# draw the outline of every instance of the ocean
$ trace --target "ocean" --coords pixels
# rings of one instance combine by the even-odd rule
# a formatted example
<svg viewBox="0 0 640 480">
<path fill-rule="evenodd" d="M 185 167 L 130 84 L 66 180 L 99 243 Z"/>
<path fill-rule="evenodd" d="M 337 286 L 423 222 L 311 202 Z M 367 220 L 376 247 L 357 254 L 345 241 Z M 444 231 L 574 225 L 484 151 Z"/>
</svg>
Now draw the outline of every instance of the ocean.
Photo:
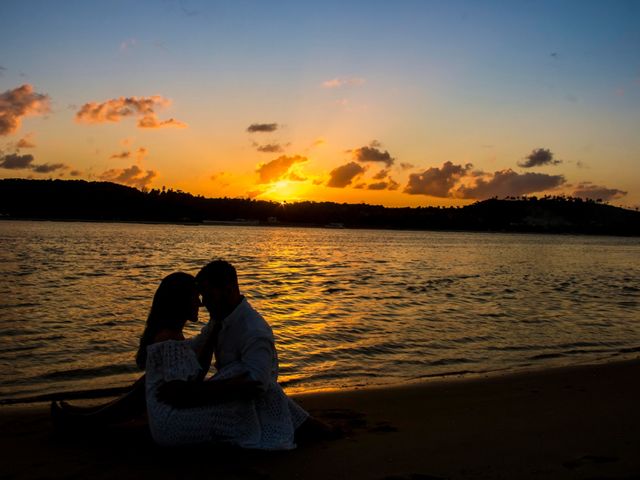
<svg viewBox="0 0 640 480">
<path fill-rule="evenodd" d="M 448 376 L 471 375 L 589 362 L 600 362 L 640 353 L 640 238 L 557 235 L 332 229 L 277 227 L 64 222 L 0 221 L 0 401 L 64 392 L 125 386 L 140 375 L 135 366 L 134 356 L 155 289 L 163 276 L 178 270 L 194 274 L 211 259 L 224 258 L 237 266 L 242 292 L 274 329 L 280 361 L 280 381 L 288 392 L 398 384 Z M 199 324 L 188 324 L 185 335 L 194 335 L 209 317 L 202 308 Z"/>
</svg>

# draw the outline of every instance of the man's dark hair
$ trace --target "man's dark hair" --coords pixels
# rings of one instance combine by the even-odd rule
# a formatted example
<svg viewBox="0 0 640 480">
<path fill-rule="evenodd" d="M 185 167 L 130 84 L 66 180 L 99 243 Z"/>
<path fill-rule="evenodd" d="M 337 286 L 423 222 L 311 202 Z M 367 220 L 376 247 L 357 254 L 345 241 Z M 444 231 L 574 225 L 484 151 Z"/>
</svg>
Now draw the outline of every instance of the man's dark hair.
<svg viewBox="0 0 640 480">
<path fill-rule="evenodd" d="M 207 281 L 212 287 L 224 287 L 229 285 L 237 287 L 238 285 L 237 273 L 235 267 L 225 260 L 214 260 L 203 267 L 196 276 L 196 282 L 200 283 Z"/>
</svg>

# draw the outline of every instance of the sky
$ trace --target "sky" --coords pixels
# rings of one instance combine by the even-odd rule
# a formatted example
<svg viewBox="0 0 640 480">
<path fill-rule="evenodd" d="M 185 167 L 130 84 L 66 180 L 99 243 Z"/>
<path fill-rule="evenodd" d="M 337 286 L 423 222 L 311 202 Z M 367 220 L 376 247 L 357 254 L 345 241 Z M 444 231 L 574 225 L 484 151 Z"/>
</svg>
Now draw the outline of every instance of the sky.
<svg viewBox="0 0 640 480">
<path fill-rule="evenodd" d="M 171 188 L 209 197 L 251 198 L 287 202 L 310 200 L 401 206 L 463 205 L 491 197 L 565 195 L 596 199 L 631 208 L 640 207 L 640 1 L 355 1 L 291 2 L 164 0 L 61 1 L 3 0 L 0 9 L 0 178 L 53 178 L 113 181 L 142 189 Z"/>
</svg>

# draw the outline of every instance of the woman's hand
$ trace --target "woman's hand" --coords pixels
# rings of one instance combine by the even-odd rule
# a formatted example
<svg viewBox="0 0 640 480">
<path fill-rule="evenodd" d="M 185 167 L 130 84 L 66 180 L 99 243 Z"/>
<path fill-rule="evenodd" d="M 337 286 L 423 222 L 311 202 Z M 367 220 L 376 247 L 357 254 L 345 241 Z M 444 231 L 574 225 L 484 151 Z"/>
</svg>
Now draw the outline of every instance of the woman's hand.
<svg viewBox="0 0 640 480">
<path fill-rule="evenodd" d="M 157 396 L 158 400 L 176 408 L 186 408 L 194 405 L 198 397 L 199 390 L 198 383 L 180 380 L 174 380 L 161 385 L 158 389 Z"/>
</svg>

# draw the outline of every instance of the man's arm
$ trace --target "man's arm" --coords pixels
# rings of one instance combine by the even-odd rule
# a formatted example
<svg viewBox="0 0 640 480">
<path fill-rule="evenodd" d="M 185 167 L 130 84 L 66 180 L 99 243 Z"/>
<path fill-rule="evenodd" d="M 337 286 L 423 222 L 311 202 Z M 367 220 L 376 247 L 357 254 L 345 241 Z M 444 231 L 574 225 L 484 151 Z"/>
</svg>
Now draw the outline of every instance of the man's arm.
<svg viewBox="0 0 640 480">
<path fill-rule="evenodd" d="M 199 343 L 196 347 L 195 354 L 196 352 L 197 360 L 201 367 L 201 371 L 198 379 L 203 381 L 211 365 L 217 339 L 217 333 L 215 327 L 206 337 L 204 341 Z"/>
<path fill-rule="evenodd" d="M 215 324 L 211 320 L 201 329 L 200 333 L 193 337 L 186 340 L 186 341 L 194 352 L 201 367 L 200 379 L 204 378 L 208 372 L 211 365 L 217 339 L 218 329 L 215 328 Z"/>
<path fill-rule="evenodd" d="M 274 351 L 273 343 L 269 339 L 263 338 L 257 338 L 250 341 L 243 350 L 241 362 L 234 364 L 231 376 L 227 378 L 214 379 L 210 381 L 202 381 L 202 378 L 192 382 L 180 381 L 174 381 L 161 386 L 158 392 L 159 400 L 179 408 L 183 408 L 224 402 L 239 399 L 246 399 L 253 398 L 269 388 Z M 218 375 L 224 377 L 224 369 Z"/>
<path fill-rule="evenodd" d="M 251 380 L 258 383 L 261 392 L 265 392 L 269 387 L 272 377 L 273 361 L 275 354 L 275 347 L 271 339 L 264 337 L 258 337 L 249 341 L 244 347 L 242 353 L 242 362 L 246 369 Z"/>
<path fill-rule="evenodd" d="M 178 380 L 169 382 L 161 386 L 158 391 L 158 399 L 162 402 L 177 408 L 186 408 L 224 403 L 229 401 L 251 399 L 258 395 L 261 391 L 258 382 L 253 381 L 247 373 L 233 378 L 216 381 L 184 381 Z"/>
</svg>

